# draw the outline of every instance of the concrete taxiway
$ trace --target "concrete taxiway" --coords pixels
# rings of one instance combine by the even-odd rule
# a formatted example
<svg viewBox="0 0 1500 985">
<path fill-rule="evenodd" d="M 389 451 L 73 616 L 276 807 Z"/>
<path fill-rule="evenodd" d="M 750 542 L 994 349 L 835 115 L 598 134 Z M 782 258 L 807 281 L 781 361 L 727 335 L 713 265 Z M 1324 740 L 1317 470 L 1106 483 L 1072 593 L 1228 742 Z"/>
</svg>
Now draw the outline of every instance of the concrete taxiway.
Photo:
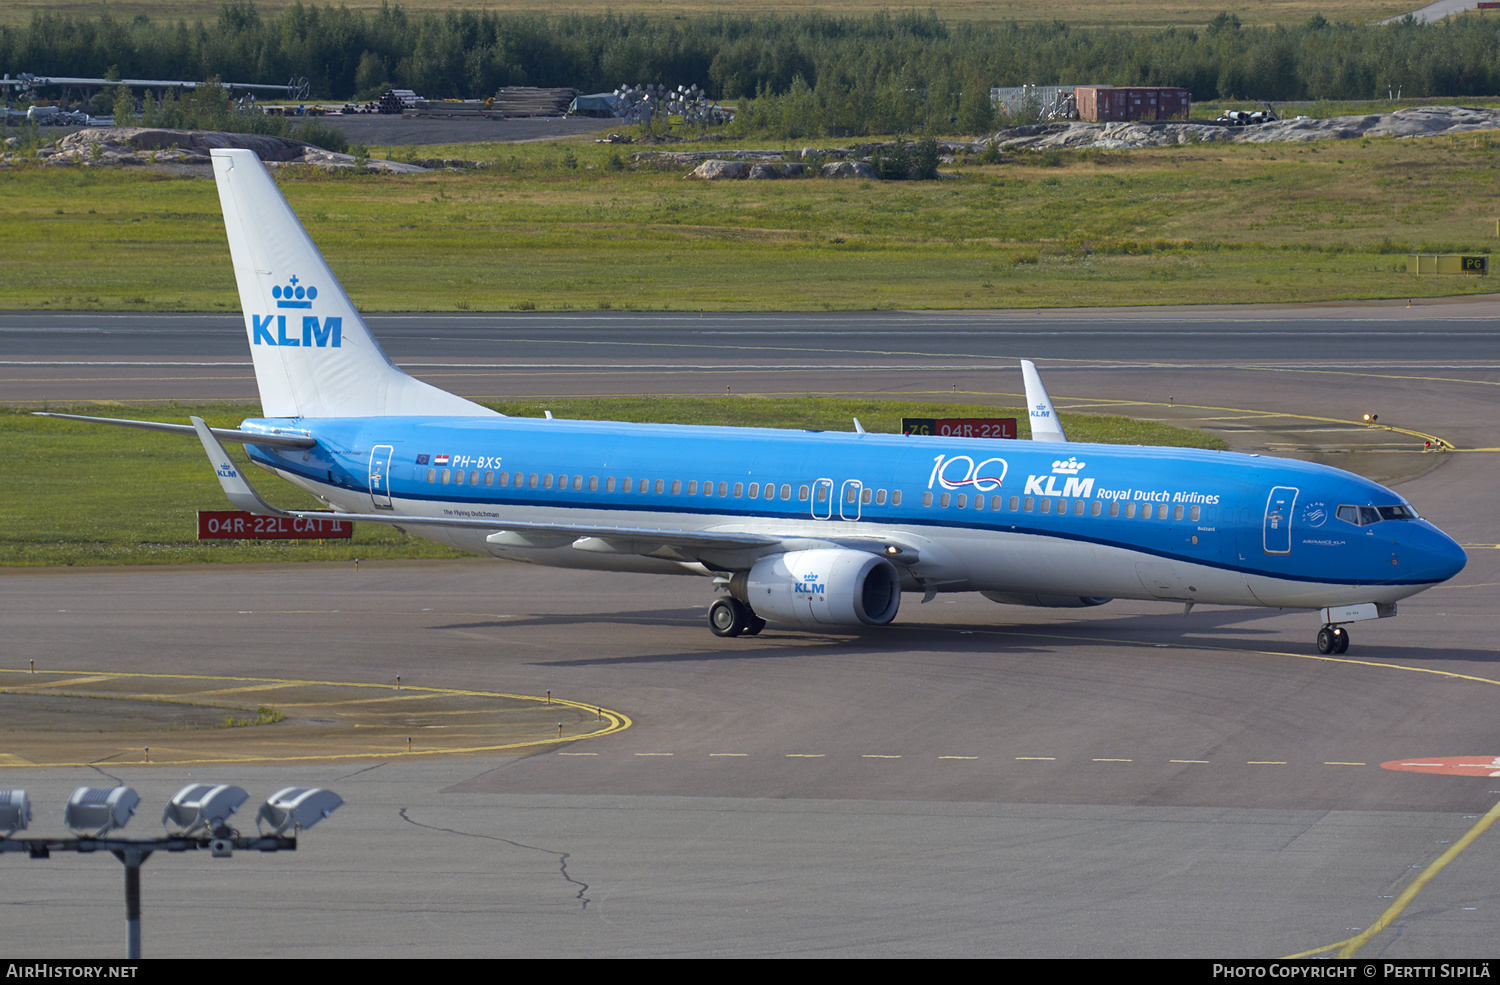
<svg viewBox="0 0 1500 985">
<path fill-rule="evenodd" d="M 1295 313 L 1312 347 L 1349 339 L 1359 355 L 1300 359 L 1283 343 L 1261 360 L 1184 351 L 1194 336 L 1144 333 L 1042 363 L 1058 404 L 1204 424 L 1241 449 L 1310 456 L 1383 476 L 1471 551 L 1460 577 L 1403 603 L 1398 619 L 1352 625 L 1353 645 L 1341 659 L 1316 656 L 1310 613 L 1118 602 L 1092 610 L 1027 610 L 969 597 L 905 600 L 897 625 L 878 633 L 826 635 L 769 630 L 756 639 L 716 640 L 704 626 L 709 587 L 694 579 L 565 572 L 492 562 L 0 572 L 0 617 L 8 635 L 3 688 L 40 698 L 101 688 L 148 697 L 181 687 L 230 707 L 280 707 L 287 725 L 248 727 L 237 745 L 199 730 L 80 733 L 0 749 L 0 785 L 29 788 L 41 830 L 61 831 L 61 807 L 75 785 L 128 782 L 144 797 L 134 828 L 152 828 L 155 808 L 188 781 L 236 782 L 259 797 L 287 783 L 330 786 L 348 802 L 289 855 L 214 860 L 156 855 L 143 869 L 145 954 L 362 956 L 737 955 L 1287 956 L 1347 941 L 1389 918 L 1357 951 L 1361 958 L 1492 956 L 1500 832 L 1487 831 L 1446 857 L 1500 802 L 1497 728 L 1495 451 L 1495 388 L 1492 324 L 1476 314 L 1455 338 L 1411 342 L 1425 322 L 1390 310 L 1392 355 L 1360 347 L 1367 323 Z M 124 953 L 119 865 L 110 858 L 6 859 L 0 939 L 12 953 L 70 957 Z M 998 403 L 1020 380 L 997 383 L 1008 348 L 979 333 L 877 360 L 851 327 L 819 367 L 763 389 L 902 394 L 957 390 Z M 601 351 L 588 373 L 557 373 L 540 392 L 723 392 L 718 374 L 744 373 L 743 356 L 682 335 L 701 371 L 608 367 L 619 353 Z M 510 724 L 504 694 L 539 698 L 551 691 L 570 711 Z M 522 749 L 437 754 L 513 724 Z M 592 725 L 580 708 L 621 715 L 630 727 L 576 741 Z M 524 359 L 567 364 L 578 356 L 541 340 Z M 471 704 L 439 704 L 419 687 L 472 694 Z M 1270 314 L 1256 322 L 1272 340 L 1295 332 Z M 1424 453 L 1424 434 L 1466 450 Z M 1353 424 L 1367 410 L 1398 431 Z M 55 728 L 89 728 L 79 717 L 57 715 Z M 1204 340 L 1229 320 L 1194 322 Z M 783 337 L 772 361 L 807 339 Z M 96 377 L 69 400 L 101 393 Z"/>
</svg>

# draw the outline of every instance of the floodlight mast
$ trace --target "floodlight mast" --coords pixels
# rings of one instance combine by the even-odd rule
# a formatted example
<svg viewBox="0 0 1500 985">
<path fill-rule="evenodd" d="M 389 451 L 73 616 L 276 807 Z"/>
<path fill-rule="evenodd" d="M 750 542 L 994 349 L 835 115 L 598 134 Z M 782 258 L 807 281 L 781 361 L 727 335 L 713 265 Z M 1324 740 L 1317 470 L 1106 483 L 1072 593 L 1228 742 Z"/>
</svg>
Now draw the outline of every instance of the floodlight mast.
<svg viewBox="0 0 1500 985">
<path fill-rule="evenodd" d="M 261 818 L 272 821 L 273 834 L 244 837 L 226 823 L 249 795 L 239 787 L 193 783 L 175 794 L 163 814 L 163 827 L 179 831 L 155 839 L 131 839 L 107 836 L 110 831 L 125 827 L 141 799 L 131 787 L 77 788 L 65 809 L 65 823 L 79 838 L 14 838 L 15 832 L 27 829 L 31 820 L 31 806 L 25 790 L 0 790 L 0 853 L 26 853 L 33 859 L 49 859 L 51 851 L 110 852 L 125 866 L 128 957 L 133 961 L 141 958 L 140 866 L 156 851 L 181 852 L 209 849 L 213 857 L 229 857 L 234 850 L 268 852 L 296 850 L 296 833 L 327 817 L 344 802 L 335 793 L 317 788 L 283 788 L 260 807 Z"/>
</svg>

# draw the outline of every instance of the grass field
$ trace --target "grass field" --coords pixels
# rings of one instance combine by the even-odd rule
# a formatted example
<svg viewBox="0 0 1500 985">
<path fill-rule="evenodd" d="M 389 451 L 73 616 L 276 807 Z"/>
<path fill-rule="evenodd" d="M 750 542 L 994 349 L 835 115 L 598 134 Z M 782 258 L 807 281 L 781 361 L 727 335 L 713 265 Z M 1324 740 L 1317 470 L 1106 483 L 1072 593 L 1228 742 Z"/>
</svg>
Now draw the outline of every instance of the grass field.
<svg viewBox="0 0 1500 985">
<path fill-rule="evenodd" d="M 1254 25 L 1299 23 L 1319 13 L 1332 22 L 1366 23 L 1405 13 L 1423 5 L 1412 1 L 1359 3 L 1352 0 L 1261 0 L 1257 2 L 1204 2 L 1200 0 L 1152 0 L 1142 3 L 1119 0 L 1063 0 L 1045 5 L 1013 0 L 951 0 L 930 4 L 893 5 L 873 0 L 760 0 L 734 8 L 734 13 L 822 13 L 829 16 L 864 16 L 881 11 L 933 10 L 946 21 L 1061 21 L 1081 25 L 1204 25 L 1222 10 L 1236 15 L 1243 23 Z M 95 18 L 107 10 L 113 18 L 127 20 L 142 14 L 154 20 L 215 21 L 222 5 L 218 0 L 80 0 L 9 0 L 0 6 L 0 23 L 27 22 L 34 13 L 48 12 Z M 566 0 L 547 9 L 550 14 L 640 13 L 661 18 L 725 13 L 724 5 L 702 0 L 648 0 L 624 5 L 607 0 Z M 455 3 L 444 0 L 407 0 L 399 5 L 410 13 L 441 12 L 453 9 L 491 11 L 533 15 L 537 9 L 522 0 L 477 0 Z M 272 16 L 292 4 L 283 0 L 258 0 L 256 6 L 263 16 Z M 350 10 L 378 11 L 380 0 L 344 0 Z"/>
<path fill-rule="evenodd" d="M 1382 139 L 1273 145 L 1191 145 L 1143 151 L 1022 154 L 999 165 L 959 164 L 954 180 L 920 183 L 815 179 L 714 183 L 683 180 L 684 169 L 610 171 L 610 156 L 634 149 L 591 144 L 490 145 L 422 150 L 495 162 L 491 169 L 411 175 L 332 176 L 308 168 L 282 178 L 282 188 L 358 304 L 370 310 L 645 309 L 773 310 L 1026 307 L 1440 296 L 1493 290 L 1487 278 L 1414 277 L 1405 273 L 1405 253 L 1491 250 L 1500 209 L 1500 139 L 1487 135 L 1417 140 Z M 25 166 L 5 172 L 6 195 L 0 198 L 0 254 L 6 257 L 0 308 L 230 310 L 238 307 L 213 181 L 126 170 Z"/>
<path fill-rule="evenodd" d="M 196 511 L 230 508 L 197 441 L 170 435 L 36 417 L 23 410 L 0 409 L 0 566 L 125 564 L 456 557 L 460 552 L 374 524 L 357 524 L 353 541 L 197 542 Z M 490 404 L 512 416 L 540 416 L 544 408 L 563 418 L 849 430 L 856 415 L 870 432 L 897 433 L 901 416 L 1017 416 L 1023 437 L 1029 436 L 1026 413 L 1015 409 L 816 398 L 644 398 L 548 400 Z M 1116 417 L 1063 415 L 1072 440 L 1217 448 L 1224 443 L 1201 432 Z M 210 405 L 197 407 L 131 407 L 128 412 L 102 410 L 107 415 L 185 423 L 190 415 L 201 416 L 215 427 L 236 427 L 242 419 L 260 415 L 258 406 Z M 268 501 L 287 509 L 321 509 L 313 498 L 257 468 L 246 471 Z M 247 459 L 238 445 L 230 453 L 243 465 Z M 77 408 L 80 413 L 100 414 L 100 408 Z"/>
</svg>

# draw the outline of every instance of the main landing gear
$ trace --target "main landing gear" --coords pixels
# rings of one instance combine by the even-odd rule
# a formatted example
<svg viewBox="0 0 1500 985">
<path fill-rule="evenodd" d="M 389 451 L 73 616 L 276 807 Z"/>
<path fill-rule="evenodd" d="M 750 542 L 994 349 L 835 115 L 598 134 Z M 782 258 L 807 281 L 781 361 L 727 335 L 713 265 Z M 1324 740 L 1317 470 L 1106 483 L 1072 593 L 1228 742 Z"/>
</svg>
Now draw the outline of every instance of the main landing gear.
<svg viewBox="0 0 1500 985">
<path fill-rule="evenodd" d="M 732 597 L 724 597 L 716 600 L 709 608 L 708 617 L 709 626 L 714 635 L 721 637 L 753 636 L 759 634 L 766 624 L 765 620 L 757 616 L 750 607 Z"/>
<path fill-rule="evenodd" d="M 1320 654 L 1341 654 L 1347 651 L 1350 640 L 1349 633 L 1342 627 L 1330 624 L 1322 627 L 1319 631 L 1316 638 L 1317 648 Z"/>
</svg>

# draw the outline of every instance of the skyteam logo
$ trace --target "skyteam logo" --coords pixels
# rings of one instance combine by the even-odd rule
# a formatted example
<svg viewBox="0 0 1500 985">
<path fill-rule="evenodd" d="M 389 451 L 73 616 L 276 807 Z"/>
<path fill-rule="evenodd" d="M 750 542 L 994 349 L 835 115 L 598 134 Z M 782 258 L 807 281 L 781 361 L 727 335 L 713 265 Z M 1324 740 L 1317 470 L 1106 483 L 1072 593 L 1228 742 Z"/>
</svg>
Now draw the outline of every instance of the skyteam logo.
<svg viewBox="0 0 1500 985">
<path fill-rule="evenodd" d="M 296 347 L 340 348 L 342 339 L 342 316 L 330 316 L 321 320 L 314 314 L 303 315 L 300 334 L 294 325 L 289 327 L 286 314 L 266 315 L 252 315 L 252 345 Z M 298 276 L 292 276 L 287 286 L 277 285 L 272 288 L 272 296 L 278 309 L 311 309 L 319 293 L 317 287 L 300 283 Z"/>
<path fill-rule="evenodd" d="M 1077 475 L 1087 464 L 1078 460 L 1071 456 L 1066 459 L 1053 461 L 1051 475 L 1029 475 L 1025 487 L 1025 494 L 1029 496 L 1070 497 L 1087 498 L 1092 495 L 1094 481 L 1093 477 L 1079 479 Z M 1058 476 L 1066 476 L 1062 487 L 1058 488 Z"/>
</svg>

